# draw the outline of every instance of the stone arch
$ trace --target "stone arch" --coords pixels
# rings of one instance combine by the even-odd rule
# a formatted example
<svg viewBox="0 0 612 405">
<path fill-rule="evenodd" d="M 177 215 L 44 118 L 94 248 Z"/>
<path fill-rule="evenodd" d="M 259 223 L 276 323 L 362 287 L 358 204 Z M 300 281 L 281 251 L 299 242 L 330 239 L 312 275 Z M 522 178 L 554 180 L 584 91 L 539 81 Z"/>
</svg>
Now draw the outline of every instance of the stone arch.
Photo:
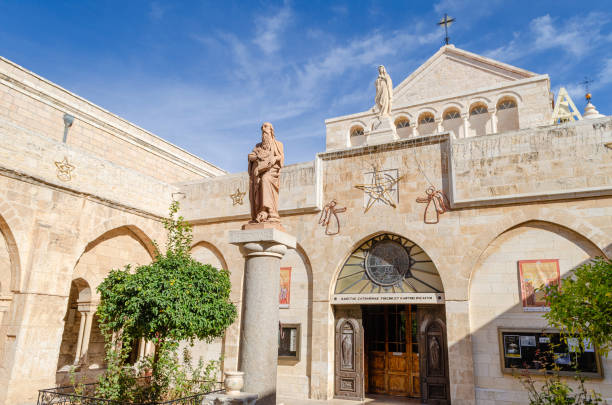
<svg viewBox="0 0 612 405">
<path fill-rule="evenodd" d="M 474 97 L 470 98 L 467 104 L 470 110 L 474 104 L 481 103 L 485 105 L 490 109 L 491 107 L 492 101 L 490 98 L 483 96 L 476 96 Z"/>
<path fill-rule="evenodd" d="M 496 357 L 502 354 L 497 339 L 491 339 L 497 335 L 499 327 L 518 328 L 528 327 L 541 330 L 550 326 L 540 312 L 525 311 L 523 307 L 523 291 L 519 272 L 518 261 L 525 260 L 554 259 L 558 261 L 561 278 L 571 275 L 572 270 L 596 256 L 603 256 L 602 249 L 591 240 L 573 229 L 555 222 L 540 220 L 528 220 L 519 222 L 496 234 L 479 256 L 470 272 L 468 289 L 469 311 L 469 334 L 471 339 L 475 375 L 482 375 L 490 372 L 490 365 L 477 359 L 485 356 Z M 502 386 L 509 390 L 514 390 L 519 387 L 508 388 L 508 384 L 515 384 L 512 376 L 495 373 L 489 381 L 483 381 L 481 388 L 490 389 Z"/>
<path fill-rule="evenodd" d="M 414 118 L 414 116 L 409 112 L 405 110 L 401 110 L 399 111 L 395 111 L 392 116 L 392 118 L 393 122 L 397 121 L 400 118 L 404 117 L 411 122 Z"/>
<path fill-rule="evenodd" d="M 2 213 L 7 216 L 0 214 L 0 234 L 5 241 L 10 263 L 9 268 L 9 282 L 7 283 L 3 280 L 6 275 L 0 274 L 3 279 L 0 279 L 0 296 L 4 296 L 8 295 L 12 292 L 18 292 L 21 288 L 21 263 L 18 245 L 12 230 L 12 227 L 5 218 L 15 217 L 14 210 L 10 209 L 7 211 Z"/>
<path fill-rule="evenodd" d="M 400 138 L 404 139 L 410 137 L 412 134 L 412 125 L 411 120 L 406 113 L 402 113 L 393 118 L 393 123 L 396 128 L 397 133 Z"/>
<path fill-rule="evenodd" d="M 156 235 L 160 233 L 161 223 L 159 228 L 154 227 L 147 221 L 138 221 L 139 218 L 134 217 L 130 218 L 122 216 L 116 216 L 102 221 L 93 226 L 88 233 L 84 236 L 83 241 L 85 246 L 91 241 L 108 232 L 121 227 L 128 227 L 145 245 L 145 246 L 153 258 L 155 250 L 153 240 L 149 235 Z"/>
<path fill-rule="evenodd" d="M 465 112 L 465 106 L 464 104 L 457 101 L 449 101 L 444 104 L 440 110 L 444 113 L 442 113 L 442 117 L 443 119 L 444 115 L 448 110 L 455 109 L 459 110 L 460 114 Z"/>
<path fill-rule="evenodd" d="M 438 114 L 436 110 L 430 107 L 426 107 L 421 109 L 417 115 L 417 121 L 416 123 L 417 127 L 418 135 L 422 136 L 431 134 L 436 132 L 437 128 L 436 120 L 437 114 Z"/>
<path fill-rule="evenodd" d="M 504 95 L 500 96 L 496 102 L 496 108 L 495 112 L 497 121 L 497 132 L 505 132 L 519 130 L 519 118 L 518 99 L 516 95 L 507 93 Z M 508 102 L 514 103 L 514 107 L 508 108 Z"/>
<path fill-rule="evenodd" d="M 222 269 L 228 270 L 227 262 L 224 256 L 220 250 L 213 244 L 209 242 L 204 240 L 200 240 L 192 245 L 191 249 L 192 255 L 194 250 L 198 247 L 202 247 L 208 249 L 215 257 L 219 262 Z M 208 263 L 202 262 L 205 264 L 210 264 Z"/>
<path fill-rule="evenodd" d="M 468 136 L 481 136 L 491 132 L 490 130 L 491 120 L 491 111 L 490 102 L 479 99 L 475 99 L 469 103 L 468 113 L 469 127 Z M 476 113 L 481 110 L 486 108 L 486 111 L 482 113 Z"/>
<path fill-rule="evenodd" d="M 352 122 L 348 127 L 347 138 L 347 146 L 360 146 L 366 144 L 366 136 L 365 134 L 367 126 L 362 120 L 357 120 Z"/>
<path fill-rule="evenodd" d="M 461 116 L 464 107 L 460 103 L 452 102 L 448 102 L 444 107 L 442 114 L 442 126 L 444 130 L 450 132 L 452 137 L 459 138 L 461 133 L 461 129 L 463 126 L 463 120 Z"/>
<path fill-rule="evenodd" d="M 531 216 L 525 215 L 524 217 L 514 221 L 508 219 L 497 224 L 491 224 L 489 232 L 474 241 L 473 245 L 480 252 L 475 256 L 467 255 L 462 264 L 461 268 L 467 270 L 468 288 L 468 300 L 474 274 L 488 249 L 499 237 L 512 230 L 530 224 L 540 224 L 560 227 L 575 235 L 582 240 L 591 244 L 601 253 L 601 256 L 609 258 L 605 251 L 607 244 L 607 239 L 603 233 L 599 232 L 593 232 L 585 233 L 586 228 L 581 228 L 573 226 L 579 222 L 584 222 L 568 212 L 559 213 L 553 218 L 544 219 L 537 216 Z"/>
<path fill-rule="evenodd" d="M 82 250 L 72 270 L 73 278 L 81 277 L 86 280 L 92 286 L 93 292 L 102 279 L 102 274 L 94 269 L 95 274 L 91 273 L 91 269 L 81 269 L 84 258 L 88 258 L 88 253 L 96 251 L 99 246 L 108 243 L 112 243 L 116 237 L 128 237 L 138 243 L 145 252 L 148 257 L 147 263 L 154 258 L 155 253 L 153 242 L 141 229 L 134 225 L 123 225 L 106 230 L 93 239 L 88 242 Z M 114 264 L 104 270 L 109 271 L 113 268 L 122 267 L 126 264 L 130 263 L 126 257 L 122 257 Z M 116 250 L 117 252 L 123 254 L 123 251 Z M 91 295 L 96 296 L 95 291 Z M 140 258 L 144 261 L 144 257 Z M 94 302 L 97 299 L 93 298 Z M 145 264 L 144 262 L 138 264 Z"/>
<path fill-rule="evenodd" d="M 286 377 L 288 384 L 294 378 L 298 377 L 311 382 L 312 370 L 313 336 L 313 301 L 314 293 L 313 272 L 310 257 L 302 245 L 297 242 L 295 250 L 289 250 L 281 260 L 281 267 L 292 266 L 291 283 L 291 300 L 289 308 L 281 308 L 279 314 L 281 323 L 298 323 L 302 325 L 300 341 L 302 353 L 298 362 L 289 360 L 279 361 L 278 376 L 281 385 Z M 311 392 L 310 387 L 303 387 L 304 391 L 300 393 L 296 392 L 290 394 L 309 399 Z M 304 283 L 306 284 L 305 293 L 301 291 Z M 303 266 L 301 270 L 293 266 Z"/>
<path fill-rule="evenodd" d="M 328 286 L 328 293 L 329 301 L 333 303 L 334 290 L 340 274 L 344 265 L 353 252 L 366 242 L 380 235 L 387 234 L 404 238 L 409 240 L 422 249 L 429 257 L 434 266 L 438 271 L 442 285 L 442 291 L 446 291 L 447 282 L 444 273 L 439 270 L 443 268 L 439 262 L 438 257 L 430 255 L 432 252 L 436 252 L 436 249 L 430 247 L 425 239 L 420 235 L 416 233 L 407 237 L 397 232 L 384 230 L 381 230 L 367 235 L 355 241 L 336 264 L 333 275 Z"/>
<path fill-rule="evenodd" d="M 66 312 L 63 321 L 64 325 L 58 358 L 57 369 L 62 373 L 68 372 L 71 366 L 75 365 L 82 360 L 80 354 L 82 343 L 84 321 L 83 314 L 79 310 L 79 306 L 84 306 L 91 303 L 92 295 L 91 285 L 87 280 L 79 277 L 71 281 L 70 291 L 67 303 Z M 63 377 L 57 376 L 61 379 Z"/>
<path fill-rule="evenodd" d="M 507 90 L 498 94 L 495 100 L 495 105 L 497 106 L 502 99 L 508 98 L 512 98 L 517 104 L 517 106 L 522 105 L 523 101 L 523 99 L 521 95 L 517 92 L 509 90 Z"/>
</svg>

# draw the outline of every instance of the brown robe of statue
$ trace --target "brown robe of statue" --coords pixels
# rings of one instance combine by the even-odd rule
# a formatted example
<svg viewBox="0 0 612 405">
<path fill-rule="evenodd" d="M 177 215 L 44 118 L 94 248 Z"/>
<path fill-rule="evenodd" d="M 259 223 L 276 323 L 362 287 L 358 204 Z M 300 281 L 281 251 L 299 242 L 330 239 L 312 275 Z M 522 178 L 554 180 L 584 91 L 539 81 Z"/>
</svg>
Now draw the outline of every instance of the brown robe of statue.
<svg viewBox="0 0 612 405">
<path fill-rule="evenodd" d="M 262 142 L 257 144 L 253 150 L 248 156 L 249 190 L 249 195 L 251 210 L 251 223 L 274 222 L 279 222 L 280 218 L 278 212 L 278 200 L 280 181 L 280 170 L 284 164 L 283 144 L 274 138 L 274 130 L 272 124 L 266 122 L 262 126 Z"/>
</svg>

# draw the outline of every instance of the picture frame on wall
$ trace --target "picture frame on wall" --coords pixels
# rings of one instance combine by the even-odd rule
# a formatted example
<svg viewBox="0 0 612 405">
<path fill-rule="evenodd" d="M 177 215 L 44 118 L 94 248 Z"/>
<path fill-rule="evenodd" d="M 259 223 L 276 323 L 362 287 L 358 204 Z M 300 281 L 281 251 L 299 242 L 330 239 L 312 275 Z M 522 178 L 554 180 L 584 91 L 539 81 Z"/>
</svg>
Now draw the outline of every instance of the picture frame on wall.
<svg viewBox="0 0 612 405">
<path fill-rule="evenodd" d="M 560 284 L 560 271 L 558 259 L 539 259 L 537 260 L 524 260 L 518 261 L 518 268 L 520 283 L 522 304 L 524 312 L 545 312 L 550 310 L 546 303 L 544 291 L 541 290 L 544 286 Z"/>
<path fill-rule="evenodd" d="M 300 347 L 301 341 L 300 337 L 301 331 L 301 324 L 281 324 L 279 328 L 278 358 L 280 360 L 300 361 Z"/>
<path fill-rule="evenodd" d="M 567 337 L 555 329 L 519 328 L 498 328 L 499 351 L 501 370 L 503 374 L 514 374 L 518 372 L 525 372 L 531 374 L 548 374 L 552 372 L 558 373 L 563 376 L 575 376 L 577 371 L 583 376 L 590 378 L 603 378 L 603 371 L 600 356 L 596 348 L 590 341 L 584 342 L 584 348 L 579 343 L 579 338 L 574 336 Z"/>
<path fill-rule="evenodd" d="M 292 267 L 280 267 L 280 281 L 279 304 L 279 308 L 290 308 L 291 277 L 291 273 Z"/>
</svg>

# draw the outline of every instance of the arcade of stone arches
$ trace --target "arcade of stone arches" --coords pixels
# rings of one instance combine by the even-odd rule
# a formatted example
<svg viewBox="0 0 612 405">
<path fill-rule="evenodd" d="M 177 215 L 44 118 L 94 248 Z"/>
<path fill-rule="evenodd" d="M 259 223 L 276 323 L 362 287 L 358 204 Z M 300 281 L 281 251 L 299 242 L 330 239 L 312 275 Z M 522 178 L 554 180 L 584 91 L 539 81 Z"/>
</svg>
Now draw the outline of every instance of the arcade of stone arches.
<svg viewBox="0 0 612 405">
<path fill-rule="evenodd" d="M 382 392 L 393 395 L 420 396 L 424 386 L 418 381 L 425 367 L 419 355 L 436 346 L 444 347 L 444 312 L 434 311 L 445 306 L 436 304 L 433 311 L 418 313 L 428 305 L 393 304 L 381 306 L 334 305 L 335 326 L 341 335 L 348 330 L 339 320 L 356 319 L 358 323 L 352 333 L 363 332 L 365 339 L 361 379 L 365 392 Z M 515 313 L 515 292 L 508 288 L 515 280 L 515 264 L 507 255 L 521 251 L 522 255 L 540 256 L 554 245 L 565 269 L 570 269 L 591 257 L 605 255 L 597 245 L 578 233 L 564 226 L 545 221 L 530 221 L 507 228 L 491 241 L 474 267 L 470 290 L 471 310 L 474 314 L 473 327 L 474 353 L 493 350 L 496 344 L 489 339 L 490 331 Z M 79 365 L 93 375 L 103 369 L 102 340 L 95 317 L 95 288 L 111 268 L 142 264 L 151 260 L 150 239 L 135 226 L 118 226 L 87 242 L 73 269 L 63 313 L 54 315 L 63 322 L 61 341 L 56 349 L 58 383 L 64 380 L 67 365 Z M 283 265 L 292 267 L 292 308 L 280 311 L 283 322 L 303 322 L 302 359 L 299 363 L 279 362 L 279 379 L 288 375 L 310 377 L 313 371 L 307 364 L 312 347 L 311 331 L 316 314 L 312 306 L 314 283 L 310 260 L 303 247 L 285 257 Z M 0 261 L 2 272 L 2 346 L 10 344 L 9 328 L 17 317 L 14 303 L 18 302 L 20 293 L 20 261 L 17 241 L 9 224 L 3 218 L 0 225 L 3 242 L 0 246 Z M 352 263 L 351 255 L 369 243 L 393 241 L 403 247 L 414 245 L 402 235 L 380 233 L 363 239 L 347 250 L 347 258 L 337 271 L 334 283 L 336 287 L 345 268 L 356 267 L 367 275 L 366 268 L 358 266 L 344 266 Z M 400 266 L 412 263 L 412 268 L 399 270 L 407 286 L 417 284 L 407 274 L 421 278 L 436 260 L 421 250 L 414 250 L 408 262 L 400 260 Z M 227 250 L 228 246 L 217 247 L 202 241 L 194 244 L 193 255 L 201 261 L 225 268 L 229 265 L 221 250 Z M 201 346 L 203 355 L 211 359 L 232 349 L 230 342 L 220 341 Z M 432 287 L 415 288 L 415 292 L 443 292 L 441 275 L 439 285 L 432 279 L 424 281 Z M 377 320 L 384 319 L 383 335 L 372 335 L 367 328 Z M 152 350 L 143 341 L 134 348 L 136 358 Z M 336 353 L 336 368 L 342 359 L 342 352 L 349 352 L 340 338 Z M 439 327 L 430 330 L 422 328 L 424 316 L 436 321 Z M 446 361 L 447 352 L 441 351 L 438 355 L 427 356 L 424 361 Z M 434 381 L 431 395 L 442 395 L 445 388 Z M 418 341 L 419 335 L 439 336 L 431 344 Z M 488 297 L 491 293 L 498 294 L 494 309 Z M 402 371 L 397 373 L 392 367 L 392 358 Z M 384 272 L 378 272 L 378 277 L 394 277 Z M 404 385 L 393 383 L 394 379 L 409 382 Z M 424 266 L 420 277 L 417 262 Z M 7 350 L 3 350 L 2 362 L 6 361 Z M 346 370 L 336 370 L 336 377 Z M 403 344 L 405 351 L 395 350 Z M 356 359 L 352 365 L 354 370 L 358 363 Z M 230 354 L 227 361 L 235 361 Z M 398 365 L 401 357 L 405 365 Z M 230 269 L 239 270 L 234 264 Z"/>
</svg>

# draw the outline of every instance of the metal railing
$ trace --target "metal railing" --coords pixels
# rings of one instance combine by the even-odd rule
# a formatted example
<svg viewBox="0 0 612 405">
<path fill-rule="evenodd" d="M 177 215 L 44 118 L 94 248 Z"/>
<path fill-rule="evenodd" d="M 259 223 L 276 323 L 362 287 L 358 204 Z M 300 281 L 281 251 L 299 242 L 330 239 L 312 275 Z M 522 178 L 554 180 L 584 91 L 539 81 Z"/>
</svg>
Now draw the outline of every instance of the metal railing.
<svg viewBox="0 0 612 405">
<path fill-rule="evenodd" d="M 76 392 L 76 386 L 66 386 L 39 390 L 37 405 L 201 405 L 204 397 L 209 394 L 222 392 L 223 383 L 219 382 L 211 382 L 214 389 L 206 392 L 201 392 L 188 396 L 172 400 L 165 401 L 145 402 L 128 402 L 118 401 L 101 398 L 95 396 L 95 389 L 98 383 L 83 384 L 79 385 L 79 393 Z"/>
</svg>

